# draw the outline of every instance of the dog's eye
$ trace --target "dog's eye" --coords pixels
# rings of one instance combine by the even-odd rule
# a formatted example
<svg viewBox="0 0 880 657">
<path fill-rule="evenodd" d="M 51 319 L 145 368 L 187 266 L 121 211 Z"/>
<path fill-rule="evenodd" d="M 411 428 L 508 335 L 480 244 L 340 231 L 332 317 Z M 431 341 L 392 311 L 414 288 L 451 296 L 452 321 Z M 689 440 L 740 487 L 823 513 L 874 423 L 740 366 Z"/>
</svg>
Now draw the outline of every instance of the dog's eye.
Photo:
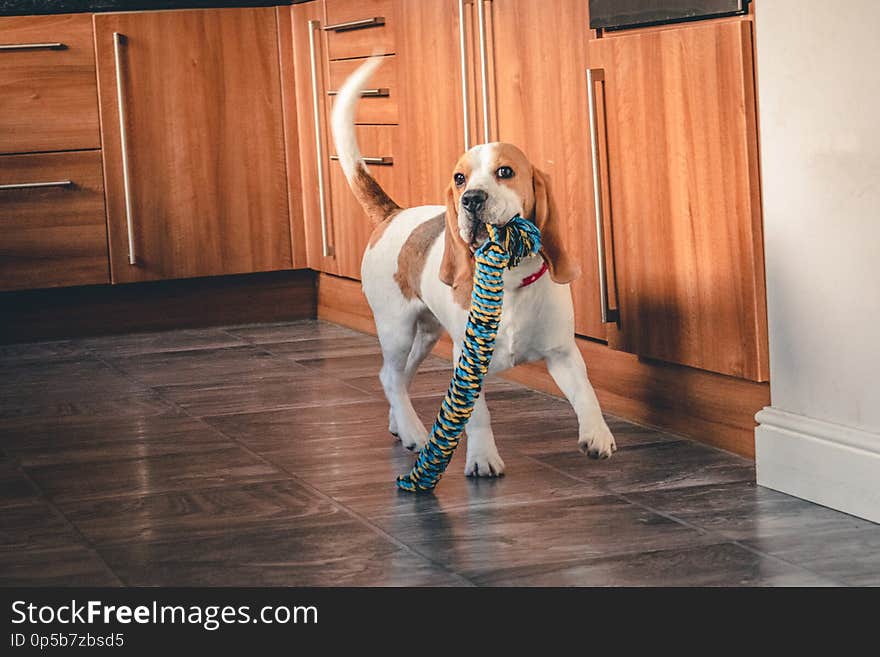
<svg viewBox="0 0 880 657">
<path fill-rule="evenodd" d="M 464 174 L 460 173 L 456 173 L 455 175 L 454 173 L 454 181 L 456 185 L 456 186 L 460 187 L 465 184 L 466 180 L 466 178 Z"/>
<path fill-rule="evenodd" d="M 507 166 L 503 166 L 496 170 L 496 175 L 500 178 L 504 179 L 513 177 L 514 173 L 513 169 Z"/>
</svg>

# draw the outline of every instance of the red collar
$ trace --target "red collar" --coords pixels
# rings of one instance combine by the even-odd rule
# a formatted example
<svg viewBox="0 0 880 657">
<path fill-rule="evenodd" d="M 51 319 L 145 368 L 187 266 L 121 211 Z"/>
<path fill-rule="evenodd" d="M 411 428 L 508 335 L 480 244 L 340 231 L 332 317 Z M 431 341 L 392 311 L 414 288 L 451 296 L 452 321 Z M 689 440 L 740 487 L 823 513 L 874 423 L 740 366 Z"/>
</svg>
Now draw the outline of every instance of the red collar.
<svg viewBox="0 0 880 657">
<path fill-rule="evenodd" d="M 546 262 L 542 258 L 542 265 L 540 269 L 534 273 L 527 276 L 523 279 L 520 288 L 526 287 L 530 285 L 542 277 L 544 273 L 548 271 L 548 266 Z"/>
</svg>

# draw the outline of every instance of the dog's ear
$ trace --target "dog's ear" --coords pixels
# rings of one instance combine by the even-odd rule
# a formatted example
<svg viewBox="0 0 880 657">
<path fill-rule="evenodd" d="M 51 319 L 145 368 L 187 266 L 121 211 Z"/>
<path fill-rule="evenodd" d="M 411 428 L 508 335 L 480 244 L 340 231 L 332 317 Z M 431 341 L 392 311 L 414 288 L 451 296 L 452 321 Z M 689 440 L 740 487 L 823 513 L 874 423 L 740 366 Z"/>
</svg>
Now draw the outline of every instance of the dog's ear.
<svg viewBox="0 0 880 657">
<path fill-rule="evenodd" d="M 564 244 L 558 211 L 550 190 L 547 175 L 533 167 L 533 180 L 535 200 L 534 221 L 541 233 L 541 240 L 542 246 L 540 252 L 548 266 L 550 276 L 554 282 L 562 284 L 572 282 L 580 273 L 580 266 L 569 254 Z"/>
<path fill-rule="evenodd" d="M 444 250 L 439 273 L 440 280 L 454 289 L 465 290 L 472 283 L 473 273 L 473 261 L 468 245 L 460 235 L 458 224 L 458 214 L 455 202 L 453 189 L 451 184 L 447 191 L 446 202 L 447 207 L 445 219 Z"/>
</svg>

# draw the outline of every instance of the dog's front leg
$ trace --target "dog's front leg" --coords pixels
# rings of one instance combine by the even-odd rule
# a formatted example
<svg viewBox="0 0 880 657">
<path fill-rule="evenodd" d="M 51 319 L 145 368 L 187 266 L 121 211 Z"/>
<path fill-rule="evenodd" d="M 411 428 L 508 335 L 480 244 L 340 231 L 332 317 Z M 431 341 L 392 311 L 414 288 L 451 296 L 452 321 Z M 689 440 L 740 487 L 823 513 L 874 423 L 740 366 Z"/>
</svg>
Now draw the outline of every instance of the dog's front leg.
<svg viewBox="0 0 880 657">
<path fill-rule="evenodd" d="M 485 390 L 476 401 L 471 417 L 466 427 L 467 439 L 467 452 L 465 470 L 466 476 L 487 477 L 501 476 L 504 472 L 505 465 L 497 450 L 491 425 L 491 417 L 485 399 Z"/>
<path fill-rule="evenodd" d="M 547 354 L 546 361 L 549 372 L 572 406 L 578 418 L 579 425 L 578 448 L 592 458 L 608 458 L 617 449 L 615 441 L 604 419 L 594 390 L 589 381 L 584 361 L 576 345 L 573 343 L 567 347 Z"/>
</svg>

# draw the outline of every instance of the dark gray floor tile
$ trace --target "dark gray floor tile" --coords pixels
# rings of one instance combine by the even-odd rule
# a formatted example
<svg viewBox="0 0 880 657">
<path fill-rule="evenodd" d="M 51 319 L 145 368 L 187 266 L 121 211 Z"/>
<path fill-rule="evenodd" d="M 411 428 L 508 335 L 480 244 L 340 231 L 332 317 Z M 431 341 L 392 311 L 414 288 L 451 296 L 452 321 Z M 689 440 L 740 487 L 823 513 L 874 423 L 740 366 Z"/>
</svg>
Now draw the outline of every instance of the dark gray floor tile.
<svg viewBox="0 0 880 657">
<path fill-rule="evenodd" d="M 435 491 L 428 495 L 407 493 L 396 489 L 396 477 L 410 472 L 415 456 L 398 444 L 369 444 L 356 450 L 332 444 L 321 459 L 306 459 L 291 453 L 269 453 L 268 459 L 300 474 L 305 480 L 348 507 L 371 519 L 458 509 L 553 500 L 603 494 L 601 489 L 565 476 L 515 452 L 502 453 L 507 468 L 505 477 L 471 478 L 463 475 L 466 445 L 461 445 Z"/>
<path fill-rule="evenodd" d="M 1 445 L 25 467 L 33 467 L 82 463 L 90 467 L 103 462 L 126 460 L 135 455 L 139 458 L 193 454 L 215 451 L 220 448 L 233 446 L 232 442 L 201 421 L 172 410 L 162 414 L 125 416 L 86 423 L 65 424 L 49 429 L 44 425 L 37 427 L 21 426 L 3 436 Z"/>
<path fill-rule="evenodd" d="M 356 331 L 334 324 L 320 320 L 301 320 L 292 322 L 244 325 L 231 327 L 225 329 L 231 334 L 256 344 L 267 343 L 277 343 L 310 339 L 329 338 L 357 338 L 365 335 Z"/>
<path fill-rule="evenodd" d="M 362 437 L 372 437 L 383 445 L 390 444 L 393 437 L 388 431 L 388 410 L 386 405 L 377 403 L 372 399 L 348 403 L 327 404 L 258 412 L 205 417 L 204 421 L 227 435 L 239 440 L 258 452 L 294 450 L 301 454 L 321 457 L 324 441 L 336 439 L 349 440 L 353 448 L 364 443 L 356 440 Z"/>
<path fill-rule="evenodd" d="M 719 541 L 697 531 L 614 497 L 569 498 L 518 505 L 478 506 L 445 512 L 438 503 L 436 512 L 397 516 L 375 520 L 388 532 L 432 560 L 445 565 L 478 583 L 486 582 L 520 568 L 559 568 L 591 558 L 611 558 L 634 552 L 690 547 Z"/>
<path fill-rule="evenodd" d="M 728 539 L 740 541 L 767 539 L 796 535 L 821 535 L 842 530 L 869 529 L 875 527 L 872 523 L 775 491 L 759 486 L 754 482 L 740 482 L 652 491 L 630 494 L 629 499 L 707 530 L 722 534 Z"/>
<path fill-rule="evenodd" d="M 233 444 L 225 444 L 214 449 L 197 452 L 139 458 L 135 455 L 125 460 L 106 462 L 83 462 L 28 468 L 28 473 L 40 489 L 59 502 L 76 499 L 130 496 L 177 490 L 194 490 L 218 486 L 287 478 L 286 474 Z"/>
<path fill-rule="evenodd" d="M 500 579 L 488 579 L 489 584 L 505 586 L 751 586 L 834 586 L 834 582 L 797 567 L 757 554 L 730 543 L 620 555 L 589 561 L 557 570 L 548 571 L 537 568 L 535 572 L 507 573 Z"/>
<path fill-rule="evenodd" d="M 211 383 L 197 383 L 155 388 L 159 394 L 177 404 L 191 414 L 198 416 L 212 416 L 297 408 L 322 405 L 334 405 L 373 399 L 370 394 L 331 378 L 297 373 L 255 378 L 234 376 L 223 382 Z"/>
<path fill-rule="evenodd" d="M 86 586 L 105 587 L 120 586 L 121 582 L 108 568 L 95 551 L 85 546 L 71 544 L 65 547 L 49 550 L 15 550 L 0 555 L 0 586 L 8 587 L 19 586 L 59 587 L 64 586 Z"/>
<path fill-rule="evenodd" d="M 5 367 L 0 378 L 0 417 L 17 414 L 29 409 L 68 404 L 89 403 L 95 398 L 107 400 L 119 399 L 145 393 L 144 386 L 118 373 L 106 365 L 90 357 L 44 361 L 33 361 Z"/>
<path fill-rule="evenodd" d="M 187 490 L 115 499 L 61 501 L 58 506 L 68 519 L 95 545 L 220 537 L 235 534 L 250 526 L 266 524 L 299 532 L 318 525 L 350 520 L 337 506 L 291 480 L 232 486 L 202 490 Z"/>
<path fill-rule="evenodd" d="M 754 480 L 754 463 L 743 458 L 689 441 L 682 440 L 677 442 L 662 442 L 619 449 L 611 458 L 597 462 L 586 458 L 578 452 L 568 452 L 535 456 L 540 460 L 572 476 L 595 482 L 601 481 L 610 490 L 618 492 L 636 492 Z"/>
<path fill-rule="evenodd" d="M 293 359 L 307 359 L 341 357 L 376 354 L 380 352 L 380 346 L 375 337 L 361 334 L 349 335 L 315 337 L 276 343 L 260 343 L 260 347 L 274 354 Z"/>
<path fill-rule="evenodd" d="M 816 532 L 806 531 L 784 535 L 764 536 L 743 542 L 760 551 L 808 569 L 818 574 L 852 586 L 880 586 L 880 525 L 870 524 L 870 526 L 832 531 Z"/>
<path fill-rule="evenodd" d="M 245 341 L 219 329 L 206 328 L 198 329 L 135 333 L 78 340 L 77 345 L 107 357 L 129 356 L 143 354 L 195 350 L 213 349 L 243 345 Z"/>
<path fill-rule="evenodd" d="M 252 527 L 213 538 L 156 543 L 145 542 L 101 548 L 100 553 L 127 584 L 143 586 L 393 586 L 458 585 L 467 583 L 445 570 L 400 547 L 358 522 L 347 521 L 308 527 L 299 531 L 294 527 Z"/>
<path fill-rule="evenodd" d="M 249 346 L 143 354 L 125 357 L 108 357 L 108 362 L 128 375 L 147 385 L 155 387 L 217 384 L 229 382 L 255 382 L 269 376 L 292 377 L 304 375 L 304 369 L 295 362 L 277 357 L 259 348 Z"/>
</svg>

